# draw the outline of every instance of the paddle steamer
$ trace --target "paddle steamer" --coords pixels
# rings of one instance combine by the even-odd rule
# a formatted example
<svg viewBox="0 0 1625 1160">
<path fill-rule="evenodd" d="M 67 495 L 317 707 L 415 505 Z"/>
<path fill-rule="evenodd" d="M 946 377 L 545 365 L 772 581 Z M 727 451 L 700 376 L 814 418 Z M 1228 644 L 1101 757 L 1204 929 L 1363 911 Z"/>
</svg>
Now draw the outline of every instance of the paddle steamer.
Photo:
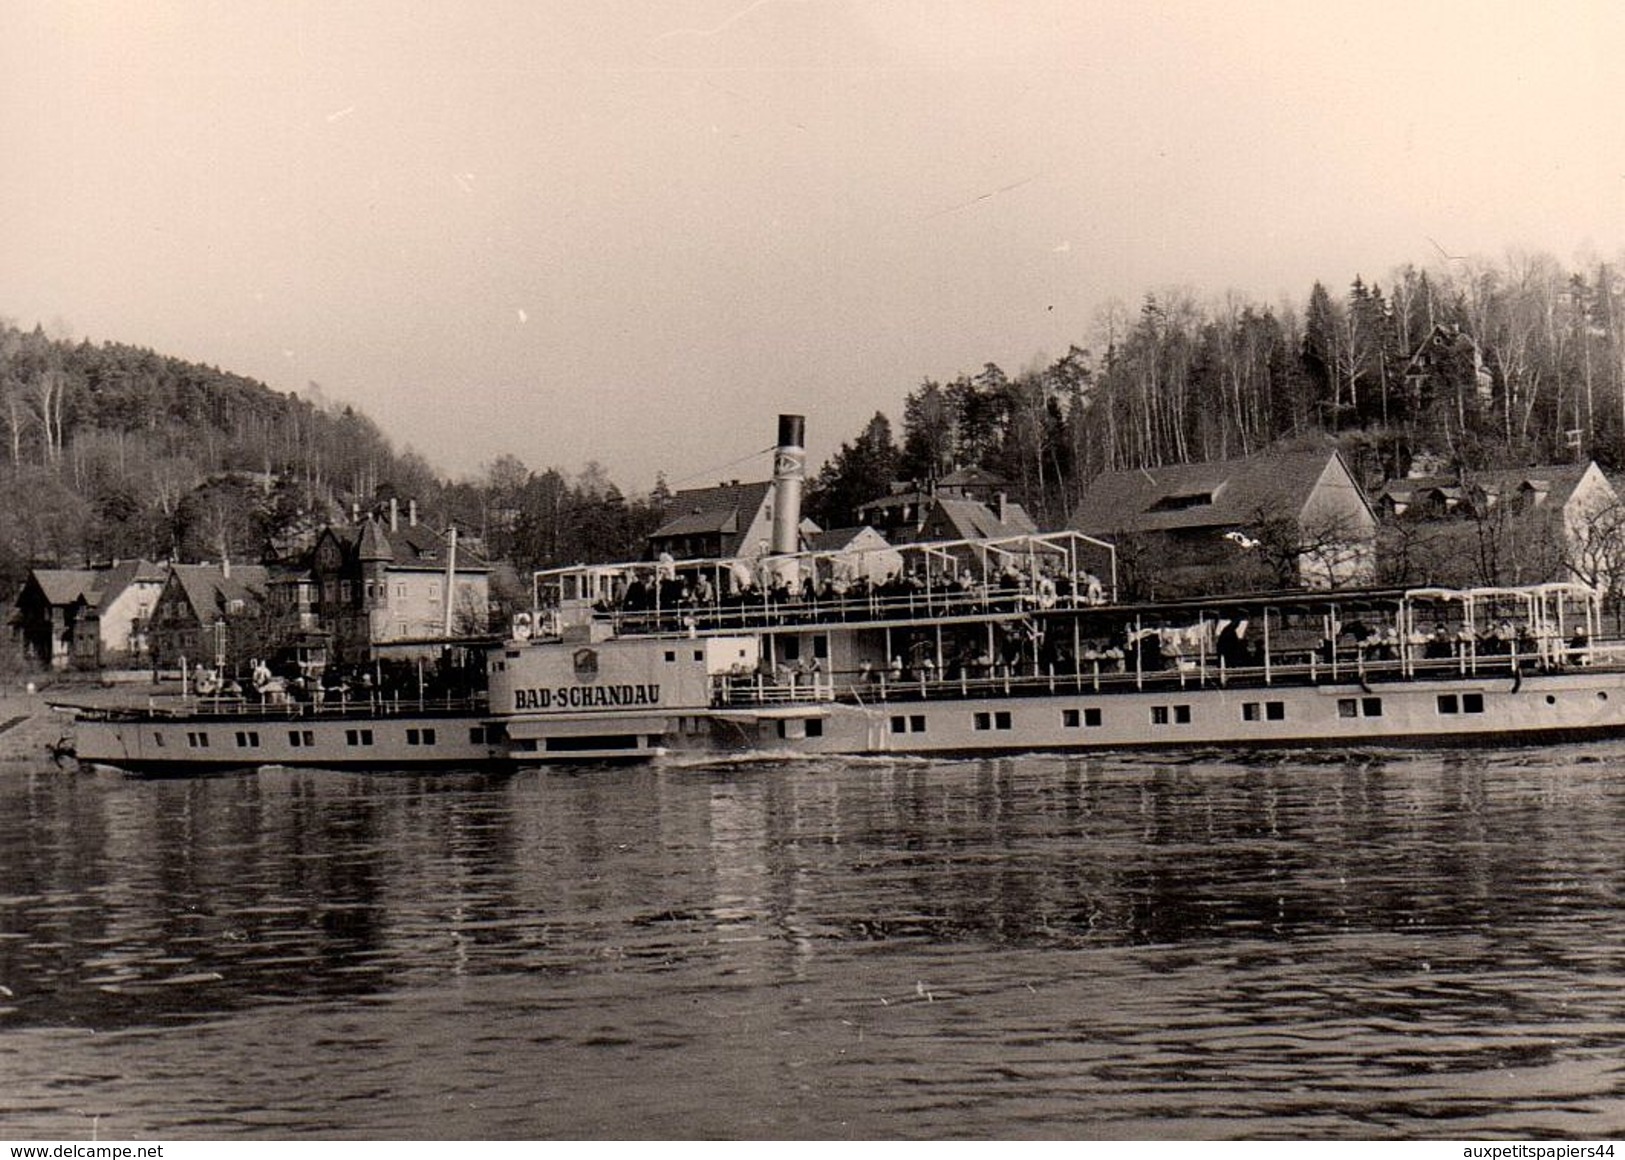
<svg viewBox="0 0 1625 1160">
<path fill-rule="evenodd" d="M 1509 588 L 1292 591 L 1143 604 L 1118 601 L 1113 546 L 1074 531 L 921 543 L 831 553 L 798 550 L 804 454 L 802 417 L 782 415 L 774 470 L 772 542 L 753 558 L 645 561 L 544 570 L 533 577 L 533 607 L 487 655 L 485 691 L 462 702 L 378 700 L 272 705 L 195 695 L 168 709 L 76 710 L 79 759 L 149 773 L 274 764 L 402 770 L 654 757 L 673 752 L 920 755 L 1209 747 L 1348 747 L 1522 743 L 1625 735 L 1625 663 L 1614 647 L 1600 643 L 1598 594 L 1581 584 L 1555 583 Z"/>
</svg>

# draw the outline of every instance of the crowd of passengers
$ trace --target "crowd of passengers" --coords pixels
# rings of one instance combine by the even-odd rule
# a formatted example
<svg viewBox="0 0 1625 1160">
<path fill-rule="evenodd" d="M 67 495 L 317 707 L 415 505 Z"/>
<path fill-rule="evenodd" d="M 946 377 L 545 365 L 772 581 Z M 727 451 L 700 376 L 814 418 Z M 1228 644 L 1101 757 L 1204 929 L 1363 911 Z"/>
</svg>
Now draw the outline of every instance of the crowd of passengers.
<svg viewBox="0 0 1625 1160">
<path fill-rule="evenodd" d="M 252 705 L 320 707 L 337 704 L 415 701 L 437 701 L 472 697 L 484 689 L 483 669 L 446 658 L 420 666 L 405 660 L 381 660 L 365 665 L 339 665 L 303 666 L 294 661 L 275 663 L 259 658 L 251 659 L 238 673 L 218 673 L 199 663 L 192 674 L 193 689 L 200 697 L 237 701 Z"/>
<path fill-rule="evenodd" d="M 862 660 L 855 674 L 838 674 L 838 684 L 904 686 L 951 682 L 1126 674 L 1175 674 L 1199 664 L 1234 670 L 1263 666 L 1265 646 L 1245 615 L 1232 615 L 1185 626 L 1123 627 L 1107 637 L 1073 641 L 1064 633 L 1046 632 L 1040 620 L 1027 618 L 998 626 L 991 638 L 946 639 L 939 660 L 934 643 L 923 638 L 909 643 L 888 660 Z M 1457 663 L 1464 658 L 1526 658 L 1535 666 L 1588 663 L 1587 630 L 1577 627 L 1565 643 L 1551 640 L 1548 649 L 1529 628 L 1504 620 L 1476 632 L 1439 623 L 1430 631 L 1409 636 L 1412 661 Z M 1392 625 L 1372 626 L 1356 620 L 1342 624 L 1335 639 L 1322 638 L 1314 648 L 1303 652 L 1277 643 L 1270 656 L 1276 664 L 1307 663 L 1311 653 L 1318 661 L 1395 662 L 1401 660 L 1401 636 Z M 760 674 L 781 687 L 824 682 L 824 665 L 815 659 L 782 663 Z"/>
<path fill-rule="evenodd" d="M 593 606 L 598 613 L 634 621 L 669 616 L 696 620 L 746 620 L 756 616 L 789 616 L 829 612 L 847 614 L 889 609 L 923 615 L 961 612 L 1101 605 L 1108 600 L 1102 581 L 1091 572 L 1072 573 L 1040 566 L 1036 571 L 1011 564 L 986 583 L 979 583 L 965 570 L 956 575 L 934 574 L 921 569 L 895 571 L 875 582 L 864 576 L 803 577 L 797 584 L 782 576 L 767 576 L 761 584 L 749 569 L 739 566 L 720 584 L 707 573 L 678 573 L 672 565 L 659 565 L 650 579 L 637 574 L 616 579 L 612 592 Z"/>
</svg>

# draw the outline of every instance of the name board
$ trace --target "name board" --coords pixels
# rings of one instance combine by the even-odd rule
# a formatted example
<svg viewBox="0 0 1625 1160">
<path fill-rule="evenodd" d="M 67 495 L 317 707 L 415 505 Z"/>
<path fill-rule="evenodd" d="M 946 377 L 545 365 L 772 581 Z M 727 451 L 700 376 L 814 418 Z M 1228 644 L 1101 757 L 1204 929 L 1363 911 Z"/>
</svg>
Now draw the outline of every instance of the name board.
<svg viewBox="0 0 1625 1160">
<path fill-rule="evenodd" d="M 660 703 L 660 685 L 656 683 L 644 684 L 626 684 L 563 686 L 548 688 L 518 688 L 514 694 L 514 711 L 522 711 L 655 706 Z"/>
</svg>

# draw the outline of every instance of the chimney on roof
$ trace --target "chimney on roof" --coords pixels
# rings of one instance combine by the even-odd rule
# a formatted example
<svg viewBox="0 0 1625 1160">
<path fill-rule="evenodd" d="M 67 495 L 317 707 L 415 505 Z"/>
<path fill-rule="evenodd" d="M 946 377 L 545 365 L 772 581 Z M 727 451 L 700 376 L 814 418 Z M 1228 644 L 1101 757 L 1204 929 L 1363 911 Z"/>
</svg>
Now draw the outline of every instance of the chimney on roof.
<svg viewBox="0 0 1625 1160">
<path fill-rule="evenodd" d="M 996 511 L 997 517 L 1000 523 L 1006 522 L 1007 518 L 1007 493 L 1003 492 L 998 492 L 996 498 Z"/>
<path fill-rule="evenodd" d="M 417 507 L 415 499 L 408 500 L 408 518 L 409 526 L 413 527 L 417 526 Z"/>
<path fill-rule="evenodd" d="M 389 524 L 391 533 L 399 531 L 399 510 L 398 499 L 395 497 L 391 497 L 389 503 Z"/>
<path fill-rule="evenodd" d="M 351 509 L 352 524 L 360 524 L 360 506 L 358 502 L 353 502 Z"/>
</svg>

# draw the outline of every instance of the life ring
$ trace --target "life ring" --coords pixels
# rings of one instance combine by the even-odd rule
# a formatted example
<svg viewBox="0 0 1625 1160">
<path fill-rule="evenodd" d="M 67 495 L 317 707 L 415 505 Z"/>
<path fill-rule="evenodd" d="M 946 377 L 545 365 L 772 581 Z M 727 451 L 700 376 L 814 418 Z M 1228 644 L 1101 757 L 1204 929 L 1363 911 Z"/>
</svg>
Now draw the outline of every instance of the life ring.
<svg viewBox="0 0 1625 1160">
<path fill-rule="evenodd" d="M 532 621 L 529 613 L 521 612 L 514 615 L 513 626 L 513 637 L 518 640 L 525 640 L 530 638 L 532 634 Z"/>
<path fill-rule="evenodd" d="M 204 672 L 198 676 L 196 686 L 198 694 L 206 696 L 214 694 L 219 691 L 220 685 L 218 677 L 213 672 Z"/>
</svg>

